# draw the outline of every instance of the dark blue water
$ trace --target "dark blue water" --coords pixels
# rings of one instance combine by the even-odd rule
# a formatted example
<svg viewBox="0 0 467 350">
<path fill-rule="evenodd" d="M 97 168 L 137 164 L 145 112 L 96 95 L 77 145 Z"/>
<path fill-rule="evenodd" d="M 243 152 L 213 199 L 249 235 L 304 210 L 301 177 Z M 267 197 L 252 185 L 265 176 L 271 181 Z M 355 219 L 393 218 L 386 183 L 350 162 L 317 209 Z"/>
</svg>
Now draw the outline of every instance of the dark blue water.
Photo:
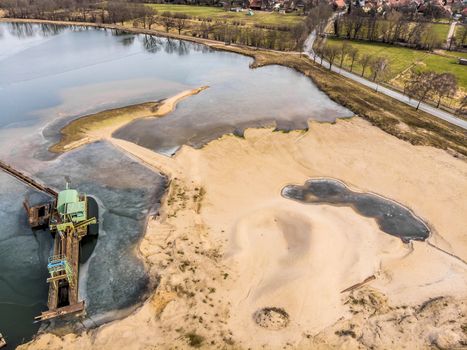
<svg viewBox="0 0 467 350">
<path fill-rule="evenodd" d="M 423 241 L 428 238 L 430 232 L 428 227 L 424 222 L 408 209 L 400 204 L 390 200 L 371 193 L 361 193 L 352 191 L 339 181 L 331 179 L 317 179 L 308 181 L 303 185 L 290 185 L 285 187 L 281 193 L 284 197 L 306 203 L 315 204 L 328 204 L 340 206 L 348 206 L 352 208 L 359 214 L 370 218 L 374 218 L 382 231 L 391 235 L 399 237 L 404 242 L 408 242 L 411 240 L 419 240 Z"/>
</svg>

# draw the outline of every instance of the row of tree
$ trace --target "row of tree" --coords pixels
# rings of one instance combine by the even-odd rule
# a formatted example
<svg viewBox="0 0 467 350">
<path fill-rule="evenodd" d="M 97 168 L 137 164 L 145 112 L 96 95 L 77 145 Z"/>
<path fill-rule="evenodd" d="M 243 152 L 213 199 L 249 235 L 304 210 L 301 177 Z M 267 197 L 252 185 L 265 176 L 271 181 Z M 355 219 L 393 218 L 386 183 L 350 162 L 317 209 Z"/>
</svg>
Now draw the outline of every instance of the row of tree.
<svg viewBox="0 0 467 350">
<path fill-rule="evenodd" d="M 431 49 L 439 47 L 445 42 L 446 38 L 441 37 L 432 23 L 425 21 L 408 21 L 401 12 L 393 10 L 381 16 L 371 16 L 364 13 L 354 11 L 350 14 L 336 17 L 334 21 L 334 34 L 338 37 L 347 39 L 375 41 L 386 43 L 405 43 L 410 46 L 420 49 Z"/>
<path fill-rule="evenodd" d="M 342 69 L 344 62 L 347 58 L 350 60 L 350 71 L 353 71 L 354 65 L 355 63 L 359 63 L 362 68 L 361 76 L 363 77 L 368 68 L 371 72 L 370 76 L 373 81 L 377 83 L 385 80 L 390 75 L 390 63 L 387 58 L 380 56 L 373 56 L 368 54 L 364 54 L 360 57 L 358 49 L 343 41 L 342 46 L 325 43 L 322 41 L 317 44 L 314 50 L 314 61 L 318 56 L 322 62 L 325 58 L 329 64 L 329 70 L 331 70 L 333 65 L 338 61 Z"/>
<path fill-rule="evenodd" d="M 240 25 L 219 20 L 194 20 L 190 17 L 182 14 L 168 12 L 158 13 L 152 9 L 133 21 L 133 25 L 151 29 L 154 24 L 161 26 L 167 33 L 176 28 L 179 34 L 184 31 L 189 34 L 201 38 L 218 40 L 230 44 L 238 44 L 277 50 L 297 50 L 301 51 L 304 43 L 309 33 L 313 30 L 317 30 L 318 33 L 323 33 L 329 18 L 332 14 L 332 8 L 326 3 L 321 1 L 314 7 L 310 10 L 308 15 L 303 22 L 293 26 L 283 27 L 255 26 L 253 27 Z"/>
<path fill-rule="evenodd" d="M 315 46 L 314 53 L 314 62 L 318 57 L 323 64 L 323 59 L 328 61 L 330 71 L 333 65 L 338 64 L 342 68 L 345 62 L 352 73 L 356 62 L 361 66 L 361 76 L 365 76 L 365 72 L 370 71 L 370 79 L 377 83 L 385 81 L 390 76 L 391 70 L 390 63 L 387 58 L 380 56 L 374 56 L 367 53 L 360 55 L 359 50 L 348 43 L 344 41 L 341 45 L 330 44 L 321 39 Z M 438 108 L 443 98 L 450 98 L 454 97 L 458 89 L 458 84 L 456 76 L 450 73 L 438 73 L 430 71 L 412 71 L 409 76 L 405 81 L 404 88 L 404 93 L 410 97 L 418 100 L 417 109 L 419 108 L 421 102 L 428 100 L 436 101 Z"/>
<path fill-rule="evenodd" d="M 442 98 L 452 97 L 457 93 L 458 86 L 456 77 L 450 73 L 438 73 L 430 71 L 425 72 L 412 72 L 410 76 L 406 81 L 404 88 L 404 92 L 410 97 L 418 100 L 417 109 L 419 108 L 420 103 L 428 99 L 433 100 L 437 100 L 437 106 L 439 108 Z"/>
<path fill-rule="evenodd" d="M 326 0 L 307 0 L 307 15 L 301 23 L 294 26 L 257 26 L 251 27 L 225 21 L 208 19 L 194 19 L 184 14 L 167 12 L 159 13 L 152 7 L 130 0 L 110 0 L 103 2 L 97 2 L 93 0 L 0 0 L 0 8 L 4 9 L 9 17 L 72 21 L 107 23 L 119 23 L 132 22 L 133 26 L 153 29 L 154 24 L 168 32 L 175 30 L 180 33 L 227 42 L 279 50 L 302 50 L 305 39 L 312 30 L 323 33 L 333 10 Z"/>
<path fill-rule="evenodd" d="M 7 15 L 13 18 L 29 18 L 51 20 L 74 21 L 112 23 L 123 22 L 144 16 L 150 11 L 150 7 L 144 5 L 139 3 L 132 3 L 125 0 L 110 0 L 103 2 L 92 0 L 0 0 L 0 8 L 6 11 Z"/>
</svg>

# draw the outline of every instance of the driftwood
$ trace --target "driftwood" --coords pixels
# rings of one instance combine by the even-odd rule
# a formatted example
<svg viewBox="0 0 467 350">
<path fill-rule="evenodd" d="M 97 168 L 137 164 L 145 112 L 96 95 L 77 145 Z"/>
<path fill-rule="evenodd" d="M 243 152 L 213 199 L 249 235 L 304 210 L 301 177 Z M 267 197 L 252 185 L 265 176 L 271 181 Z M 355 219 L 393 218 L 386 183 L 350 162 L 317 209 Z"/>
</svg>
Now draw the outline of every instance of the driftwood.
<svg viewBox="0 0 467 350">
<path fill-rule="evenodd" d="M 375 279 L 376 279 L 375 275 L 371 275 L 363 281 L 353 285 L 341 291 L 341 293 L 343 293 L 354 290 L 355 289 Z"/>
</svg>

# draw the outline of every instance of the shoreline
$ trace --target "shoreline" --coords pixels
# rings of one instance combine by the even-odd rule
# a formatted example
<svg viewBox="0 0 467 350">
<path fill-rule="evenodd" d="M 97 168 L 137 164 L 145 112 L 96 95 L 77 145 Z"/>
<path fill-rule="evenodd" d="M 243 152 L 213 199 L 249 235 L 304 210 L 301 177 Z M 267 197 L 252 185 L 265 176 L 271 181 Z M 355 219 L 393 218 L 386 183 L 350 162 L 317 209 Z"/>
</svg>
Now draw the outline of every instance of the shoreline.
<svg viewBox="0 0 467 350">
<path fill-rule="evenodd" d="M 374 126 L 400 139 L 415 145 L 433 146 L 449 152 L 452 156 L 463 159 L 467 159 L 467 146 L 465 142 L 466 132 L 462 129 L 419 110 L 413 108 L 392 98 L 377 93 L 371 89 L 328 70 L 309 59 L 295 52 L 281 52 L 235 45 L 227 45 L 221 42 L 172 33 L 168 33 L 140 28 L 135 28 L 111 24 L 98 24 L 94 23 L 24 19 L 0 18 L 0 22 L 28 23 L 83 26 L 124 31 L 136 34 L 146 34 L 188 41 L 205 45 L 211 48 L 244 55 L 253 58 L 251 69 L 269 65 L 278 65 L 288 67 L 306 76 L 333 101 L 351 110 L 355 115 L 368 121 Z"/>
<path fill-rule="evenodd" d="M 208 86 L 202 86 L 202 87 L 184 91 L 159 102 L 147 102 L 111 109 L 104 110 L 100 112 L 82 116 L 66 124 L 60 131 L 60 140 L 48 148 L 51 153 L 63 153 L 103 139 L 107 139 L 111 137 L 113 133 L 122 127 L 135 120 L 147 118 L 160 118 L 170 113 L 175 109 L 177 104 L 186 98 L 200 93 L 208 88 Z"/>
</svg>

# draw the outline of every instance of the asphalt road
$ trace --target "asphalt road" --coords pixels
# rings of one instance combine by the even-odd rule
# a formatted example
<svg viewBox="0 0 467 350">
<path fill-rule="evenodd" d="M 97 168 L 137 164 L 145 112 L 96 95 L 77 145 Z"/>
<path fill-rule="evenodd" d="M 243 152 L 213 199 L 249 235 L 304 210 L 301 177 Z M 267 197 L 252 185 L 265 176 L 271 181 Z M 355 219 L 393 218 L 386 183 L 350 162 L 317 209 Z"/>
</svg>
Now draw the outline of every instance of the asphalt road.
<svg viewBox="0 0 467 350">
<path fill-rule="evenodd" d="M 376 90 L 381 93 L 398 100 L 411 106 L 416 107 L 418 103 L 418 100 L 411 99 L 408 96 L 370 81 L 360 76 L 349 72 L 334 65 L 332 67 L 332 71 Z M 422 102 L 420 105 L 419 109 L 424 111 L 434 116 L 467 130 L 467 121 L 464 120 L 457 117 L 452 114 Z M 312 32 L 305 42 L 304 49 L 304 53 L 313 60 L 313 44 L 316 38 L 315 32 Z M 329 68 L 329 63 L 323 59 L 322 64 L 324 67 Z M 321 63 L 321 59 L 317 57 L 316 61 L 319 65 Z"/>
</svg>

